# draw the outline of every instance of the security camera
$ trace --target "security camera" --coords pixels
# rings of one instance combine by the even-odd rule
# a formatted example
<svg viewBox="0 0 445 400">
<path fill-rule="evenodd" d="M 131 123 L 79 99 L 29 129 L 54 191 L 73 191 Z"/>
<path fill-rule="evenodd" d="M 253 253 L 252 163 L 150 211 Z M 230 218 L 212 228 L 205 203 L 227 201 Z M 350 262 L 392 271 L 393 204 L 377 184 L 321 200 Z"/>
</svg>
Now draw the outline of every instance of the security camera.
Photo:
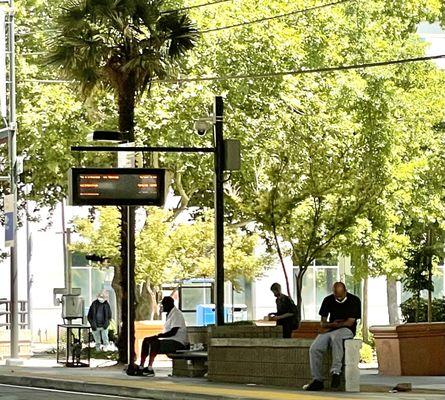
<svg viewBox="0 0 445 400">
<path fill-rule="evenodd" d="M 198 135 L 203 136 L 208 130 L 212 128 L 213 124 L 212 125 L 213 119 L 209 117 L 210 118 L 202 118 L 195 121 L 194 126 L 195 130 L 197 131 Z"/>
</svg>

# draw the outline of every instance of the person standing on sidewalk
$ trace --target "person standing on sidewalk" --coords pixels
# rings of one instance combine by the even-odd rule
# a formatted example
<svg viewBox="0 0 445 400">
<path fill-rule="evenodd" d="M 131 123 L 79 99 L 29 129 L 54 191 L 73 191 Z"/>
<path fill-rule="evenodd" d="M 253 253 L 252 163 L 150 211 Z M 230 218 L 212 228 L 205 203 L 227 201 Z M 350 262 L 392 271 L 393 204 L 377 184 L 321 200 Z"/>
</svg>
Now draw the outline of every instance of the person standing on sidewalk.
<svg viewBox="0 0 445 400">
<path fill-rule="evenodd" d="M 101 344 L 103 344 L 103 349 L 107 349 L 109 346 L 108 329 L 112 316 L 111 308 L 107 300 L 107 293 L 103 291 L 97 295 L 97 299 L 93 301 L 89 309 L 87 318 L 91 326 L 96 348 L 99 351 L 101 348 Z"/>
<path fill-rule="evenodd" d="M 297 309 L 292 299 L 288 296 L 282 293 L 281 285 L 277 283 L 273 283 L 270 289 L 273 293 L 276 298 L 277 312 L 268 314 L 269 320 L 272 321 L 276 321 L 278 326 L 282 326 L 283 332 L 283 338 L 292 338 L 292 331 L 298 328 L 298 324 Z"/>
<path fill-rule="evenodd" d="M 321 317 L 321 327 L 327 331 L 318 335 L 310 348 L 310 364 L 313 381 L 302 388 L 309 391 L 318 391 L 324 389 L 322 367 L 324 354 L 330 345 L 332 351 L 332 363 L 330 372 L 332 377 L 331 388 L 335 389 L 340 386 L 340 377 L 344 353 L 344 340 L 353 338 L 356 334 L 357 320 L 361 318 L 361 302 L 358 297 L 348 292 L 344 283 L 340 282 L 336 282 L 333 286 L 333 294 L 325 298 L 322 303 L 319 313 Z"/>
</svg>

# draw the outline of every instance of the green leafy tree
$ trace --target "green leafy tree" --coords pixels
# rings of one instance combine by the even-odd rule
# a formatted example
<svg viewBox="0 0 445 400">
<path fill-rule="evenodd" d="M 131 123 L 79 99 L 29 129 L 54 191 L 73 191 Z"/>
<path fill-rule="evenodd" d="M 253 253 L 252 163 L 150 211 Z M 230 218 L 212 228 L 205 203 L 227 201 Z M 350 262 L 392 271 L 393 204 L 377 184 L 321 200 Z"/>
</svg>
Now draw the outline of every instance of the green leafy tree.
<svg viewBox="0 0 445 400">
<path fill-rule="evenodd" d="M 186 51 L 192 48 L 197 37 L 196 30 L 186 14 L 175 12 L 161 13 L 165 0 L 157 0 L 149 2 L 142 0 L 88 0 L 86 1 L 73 1 L 65 8 L 57 19 L 58 32 L 50 42 L 50 49 L 47 63 L 51 65 L 60 66 L 63 75 L 78 82 L 85 96 L 91 95 L 94 89 L 100 88 L 110 91 L 114 94 L 118 110 L 118 128 L 120 132 L 129 132 L 130 141 L 134 141 L 135 111 L 137 96 L 148 89 L 155 78 L 164 79 L 172 67 Z M 126 248 L 126 208 L 122 208 L 121 233 L 121 260 L 124 265 L 127 259 Z M 122 264 L 120 274 L 123 291 L 122 300 L 122 310 L 126 309 L 125 305 L 127 300 L 126 288 L 128 279 L 126 269 Z M 124 317 L 122 333 L 127 334 L 126 321 Z M 126 357 L 122 350 L 120 358 L 122 362 Z M 127 343 L 124 337 L 121 343 Z"/>
<path fill-rule="evenodd" d="M 143 227 L 136 237 L 137 248 L 136 259 L 136 282 L 138 286 L 136 316 L 138 320 L 152 319 L 157 317 L 156 293 L 164 283 L 172 283 L 194 278 L 212 278 L 214 274 L 214 221 L 206 212 L 202 218 L 178 224 L 172 218 L 173 212 L 153 207 L 146 209 L 148 216 Z M 94 254 L 109 258 L 106 262 L 116 268 L 120 263 L 120 255 L 118 249 L 119 236 L 118 232 L 119 214 L 115 208 L 103 207 L 98 210 L 98 217 L 94 220 L 87 218 L 78 218 L 74 220 L 74 230 L 79 236 L 71 249 L 87 254 Z M 232 283 L 236 289 L 241 290 L 239 279 L 251 280 L 261 275 L 262 271 L 271 263 L 270 257 L 256 254 L 260 243 L 258 235 L 243 233 L 231 228 L 227 233 L 226 240 L 225 269 L 226 279 Z M 113 287 L 117 294 L 121 289 L 116 272 Z"/>
</svg>

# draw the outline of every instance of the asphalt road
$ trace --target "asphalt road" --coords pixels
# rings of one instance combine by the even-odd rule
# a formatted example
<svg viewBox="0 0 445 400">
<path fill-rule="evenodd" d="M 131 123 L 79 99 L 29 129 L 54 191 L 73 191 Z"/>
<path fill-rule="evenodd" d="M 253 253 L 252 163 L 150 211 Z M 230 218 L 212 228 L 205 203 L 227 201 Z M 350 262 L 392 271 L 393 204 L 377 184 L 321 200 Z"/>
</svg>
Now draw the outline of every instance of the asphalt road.
<svg viewBox="0 0 445 400">
<path fill-rule="evenodd" d="M 82 400 L 142 400 L 137 398 L 103 395 L 73 392 L 18 386 L 8 385 L 0 384 L 0 400 Z M 444 395 L 403 393 L 394 394 L 384 393 L 361 393 L 353 397 L 343 392 L 333 393 L 322 392 L 320 393 L 295 393 L 295 399 L 307 400 L 309 398 L 312 400 L 315 398 L 322 400 L 350 399 L 377 400 L 444 400 Z"/>
<path fill-rule="evenodd" d="M 93 399 L 102 400 L 133 400 L 132 398 L 113 396 L 100 395 L 96 394 L 78 393 L 53 390 L 37 388 L 32 388 L 17 386 L 6 385 L 0 384 L 0 399 L 3 400 L 82 400 L 95 400 Z M 140 399 L 133 399 L 135 400 L 140 400 Z"/>
</svg>

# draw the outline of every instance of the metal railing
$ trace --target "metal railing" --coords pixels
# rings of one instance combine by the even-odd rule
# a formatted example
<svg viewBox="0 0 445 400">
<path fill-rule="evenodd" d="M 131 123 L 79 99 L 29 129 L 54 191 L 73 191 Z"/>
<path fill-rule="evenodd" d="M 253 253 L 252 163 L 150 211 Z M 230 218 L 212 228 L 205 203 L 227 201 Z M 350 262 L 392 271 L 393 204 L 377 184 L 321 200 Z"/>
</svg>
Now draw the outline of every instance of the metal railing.
<svg viewBox="0 0 445 400">
<path fill-rule="evenodd" d="M 10 301 L 5 299 L 0 299 L 0 327 L 6 327 L 6 329 L 10 329 L 11 322 L 10 319 L 11 315 L 10 306 Z M 28 312 L 28 305 L 27 301 L 18 301 L 19 309 L 18 313 L 19 317 L 19 322 L 18 324 L 20 329 L 29 329 Z"/>
</svg>

